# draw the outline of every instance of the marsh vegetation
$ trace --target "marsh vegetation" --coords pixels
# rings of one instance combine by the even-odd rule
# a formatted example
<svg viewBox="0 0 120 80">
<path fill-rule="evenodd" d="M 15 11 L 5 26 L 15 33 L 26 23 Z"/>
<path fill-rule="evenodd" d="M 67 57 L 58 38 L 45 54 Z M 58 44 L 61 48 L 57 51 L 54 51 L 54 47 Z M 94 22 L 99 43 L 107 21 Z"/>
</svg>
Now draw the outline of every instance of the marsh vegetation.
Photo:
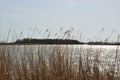
<svg viewBox="0 0 120 80">
<path fill-rule="evenodd" d="M 117 46 L 113 49 L 107 49 L 107 46 L 104 46 L 104 49 L 101 45 L 101 48 L 98 48 L 94 45 L 90 45 L 89 47 L 85 47 L 85 45 L 78 46 L 74 45 L 35 45 L 37 46 L 29 45 L 0 45 L 0 80 L 119 80 L 120 78 L 120 64 L 119 66 L 120 60 L 120 50 L 119 46 Z M 64 36 L 70 37 L 70 34 L 66 32 Z"/>
</svg>

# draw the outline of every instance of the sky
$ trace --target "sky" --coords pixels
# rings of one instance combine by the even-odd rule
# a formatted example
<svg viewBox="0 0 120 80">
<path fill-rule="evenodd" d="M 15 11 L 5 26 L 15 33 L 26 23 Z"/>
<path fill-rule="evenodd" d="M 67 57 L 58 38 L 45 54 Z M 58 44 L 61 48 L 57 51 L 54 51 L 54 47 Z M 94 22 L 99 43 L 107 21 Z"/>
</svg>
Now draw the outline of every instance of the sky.
<svg viewBox="0 0 120 80">
<path fill-rule="evenodd" d="M 60 33 L 61 27 L 63 31 L 63 32 L 73 28 L 72 36 L 71 38 L 83 41 L 104 41 L 107 37 L 109 41 L 117 41 L 118 36 L 120 33 L 120 0 L 0 0 L 0 40 L 2 41 L 6 40 L 11 41 L 20 38 L 25 38 L 29 37 L 38 38 L 46 38 L 48 33 L 52 34 L 50 36 L 50 38 L 62 38 L 63 36 L 62 30 Z M 49 32 L 45 34 L 45 32 L 48 28 L 50 32 Z M 57 37 L 56 34 L 56 33 L 58 33 Z"/>
</svg>

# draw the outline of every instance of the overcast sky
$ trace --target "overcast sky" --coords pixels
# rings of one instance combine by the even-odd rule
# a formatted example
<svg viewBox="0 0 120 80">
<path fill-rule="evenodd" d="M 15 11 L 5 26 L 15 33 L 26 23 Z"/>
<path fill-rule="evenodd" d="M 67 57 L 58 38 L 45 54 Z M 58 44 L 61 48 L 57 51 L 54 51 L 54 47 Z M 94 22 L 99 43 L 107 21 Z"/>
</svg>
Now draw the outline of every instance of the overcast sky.
<svg viewBox="0 0 120 80">
<path fill-rule="evenodd" d="M 17 39 L 20 35 L 21 31 L 23 32 L 21 37 L 27 37 L 31 35 L 36 38 L 40 38 L 39 34 L 34 31 L 32 33 L 32 30 L 30 32 L 30 29 L 34 29 L 34 28 L 39 29 L 39 30 L 44 32 L 48 27 L 51 32 L 52 38 L 56 38 L 54 36 L 55 33 L 61 33 L 57 31 L 60 31 L 61 27 L 65 30 L 72 28 L 70 27 L 74 28 L 73 34 L 74 38 L 78 37 L 78 36 L 82 35 L 82 40 L 100 40 L 104 40 L 109 37 L 111 41 L 116 41 L 117 39 L 117 35 L 119 34 L 120 30 L 120 0 L 0 0 L 0 35 L 3 40 L 6 39 L 7 39 L 9 33 L 9 29 L 12 29 L 11 33 L 10 31 L 10 36 L 14 39 L 17 35 Z M 102 28 L 104 28 L 104 29 L 101 33 Z M 44 36 L 44 34 L 40 35 L 43 36 Z"/>
</svg>

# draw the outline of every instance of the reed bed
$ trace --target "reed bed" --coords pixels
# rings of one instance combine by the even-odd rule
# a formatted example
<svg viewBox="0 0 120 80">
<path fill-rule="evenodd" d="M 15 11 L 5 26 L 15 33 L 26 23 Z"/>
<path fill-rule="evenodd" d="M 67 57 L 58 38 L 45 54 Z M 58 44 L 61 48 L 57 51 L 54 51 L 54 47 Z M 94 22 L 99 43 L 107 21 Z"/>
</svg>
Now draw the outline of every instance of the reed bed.
<svg viewBox="0 0 120 80">
<path fill-rule="evenodd" d="M 116 71 L 114 64 L 118 62 L 120 60 L 115 60 L 116 62 L 111 65 L 106 60 L 105 64 L 108 65 L 109 68 L 108 69 L 104 68 L 106 66 L 102 66 L 102 71 L 100 67 L 101 63 L 99 58 L 100 50 L 97 50 L 91 51 L 91 48 L 85 50 L 87 50 L 85 53 L 82 47 L 78 49 L 73 47 L 73 45 L 68 45 L 64 46 L 64 47 L 59 45 L 55 45 L 52 47 L 49 45 L 39 45 L 35 47 L 36 46 L 30 45 L 0 45 L 0 80 L 119 80 L 120 78 L 120 73 L 116 73 L 120 71 Z M 118 67 L 117 69 L 119 68 L 120 64 L 116 65 Z M 116 51 L 116 55 L 117 54 L 120 52 Z M 96 54 L 95 55 L 93 58 L 92 54 Z M 118 59 L 117 57 L 114 59 Z M 78 54 L 77 55 L 77 56 L 74 55 Z M 85 54 L 86 53 L 88 54 Z"/>
<path fill-rule="evenodd" d="M 120 80 L 120 64 L 119 66 L 120 60 L 120 54 L 119 45 L 114 51 L 110 51 L 108 55 L 101 55 L 103 56 L 100 55 L 106 51 L 107 50 L 102 51 L 102 49 L 92 49 L 92 46 L 89 48 L 84 49 L 83 47 L 77 48 L 76 49 L 74 45 L 63 45 L 65 46 L 59 45 L 0 45 L 0 80 Z M 62 28 L 61 28 L 59 33 L 63 34 L 61 35 L 60 36 L 57 32 L 55 35 L 59 37 L 56 38 L 63 38 L 61 39 L 69 38 L 73 38 L 71 35 L 73 28 L 64 32 L 62 32 Z M 50 38 L 51 34 L 51 33 L 48 28 L 44 33 L 43 31 L 43 37 L 46 38 Z M 36 29 L 35 29 L 31 32 L 34 32 L 30 35 L 27 36 L 30 38 L 32 38 Z M 11 30 L 9 30 L 7 41 L 9 41 L 9 38 Z M 98 35 L 98 39 L 99 41 L 103 29 L 102 29 L 99 36 Z M 19 36 L 19 37 L 23 36 L 24 32 L 21 32 Z M 40 33 L 42 32 L 37 29 L 39 34 Z M 81 33 L 80 35 L 80 41 L 81 39 Z M 108 39 L 104 40 L 107 41 Z M 17 36 L 17 34 L 14 35 Z M 112 56 L 114 55 L 115 57 Z M 105 57 L 103 58 L 100 57 Z"/>
</svg>

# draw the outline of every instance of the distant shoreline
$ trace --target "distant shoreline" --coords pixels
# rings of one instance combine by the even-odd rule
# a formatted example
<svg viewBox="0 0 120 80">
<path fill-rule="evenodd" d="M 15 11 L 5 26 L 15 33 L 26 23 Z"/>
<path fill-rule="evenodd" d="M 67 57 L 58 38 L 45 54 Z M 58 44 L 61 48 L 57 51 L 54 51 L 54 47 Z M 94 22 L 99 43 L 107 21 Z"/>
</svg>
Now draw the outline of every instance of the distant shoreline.
<svg viewBox="0 0 120 80">
<path fill-rule="evenodd" d="M 26 43 L 22 44 L 24 43 L 20 44 L 16 43 L 17 44 L 9 43 L 0 43 L 0 45 L 109 45 L 107 46 L 112 45 L 119 46 L 120 44 L 111 44 L 113 43 L 109 44 L 90 44 L 86 43 L 82 44 L 37 44 L 33 43 L 35 44 L 31 43 Z"/>
<path fill-rule="evenodd" d="M 120 45 L 120 43 L 118 42 L 113 43 L 111 42 L 112 43 L 108 42 L 80 42 L 76 40 L 68 39 L 34 39 L 24 38 L 26 39 L 22 39 L 20 40 L 18 39 L 17 41 L 8 43 L 0 43 L 0 45 Z"/>
</svg>

